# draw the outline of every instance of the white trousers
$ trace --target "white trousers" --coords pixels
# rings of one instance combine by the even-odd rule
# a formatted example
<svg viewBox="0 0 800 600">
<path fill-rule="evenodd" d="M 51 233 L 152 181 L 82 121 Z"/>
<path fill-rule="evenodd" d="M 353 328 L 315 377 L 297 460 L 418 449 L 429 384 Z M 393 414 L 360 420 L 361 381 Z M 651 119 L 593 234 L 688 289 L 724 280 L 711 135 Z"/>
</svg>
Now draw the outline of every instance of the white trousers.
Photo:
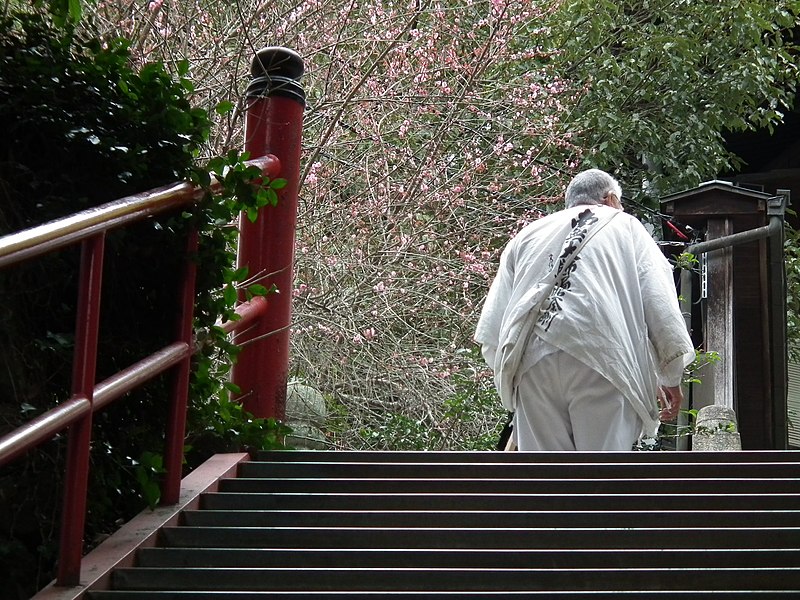
<svg viewBox="0 0 800 600">
<path fill-rule="evenodd" d="M 629 451 L 641 433 L 642 421 L 630 404 L 612 384 L 598 373 L 562 351 L 557 351 L 544 357 L 526 371 L 520 379 L 516 409 L 513 424 L 515 438 L 519 451 Z"/>
</svg>

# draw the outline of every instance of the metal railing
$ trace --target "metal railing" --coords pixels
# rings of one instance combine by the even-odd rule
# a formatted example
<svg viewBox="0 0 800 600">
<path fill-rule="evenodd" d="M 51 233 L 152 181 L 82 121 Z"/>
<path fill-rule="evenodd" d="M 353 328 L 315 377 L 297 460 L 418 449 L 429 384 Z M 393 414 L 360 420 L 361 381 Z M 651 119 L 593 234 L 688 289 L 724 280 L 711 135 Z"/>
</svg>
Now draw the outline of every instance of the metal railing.
<svg viewBox="0 0 800 600">
<path fill-rule="evenodd" d="M 768 338 L 766 349 L 770 356 L 769 375 L 772 402 L 771 415 L 771 435 L 775 449 L 788 449 L 788 418 L 786 408 L 787 380 L 786 297 L 786 280 L 784 266 L 784 217 L 790 195 L 789 190 L 778 189 L 776 195 L 765 198 L 767 224 L 756 228 L 717 237 L 688 245 L 684 251 L 696 255 L 705 254 L 711 256 L 723 275 L 724 286 L 706 320 L 714 324 L 713 332 L 706 331 L 707 342 L 723 356 L 724 363 L 712 372 L 711 378 L 714 391 L 713 405 L 729 408 L 735 414 L 734 391 L 736 384 L 735 362 L 736 346 L 734 342 L 733 261 L 732 247 L 766 239 L 769 260 L 764 266 L 766 291 L 769 304 L 767 328 Z"/>
<path fill-rule="evenodd" d="M 194 352 L 193 312 L 195 296 L 196 264 L 191 258 L 199 243 L 196 229 L 187 235 L 187 259 L 183 267 L 178 332 L 173 342 L 99 383 L 95 382 L 104 250 L 106 233 L 163 212 L 194 205 L 206 192 L 188 183 L 177 183 L 92 208 L 46 224 L 0 238 L 0 269 L 78 244 L 82 247 L 80 269 L 72 384 L 69 398 L 0 439 L 0 467 L 66 430 L 68 434 L 65 485 L 61 525 L 57 584 L 65 587 L 79 585 L 87 500 L 92 414 L 160 374 L 173 370 L 171 397 L 165 435 L 164 478 L 160 503 L 173 504 L 179 501 L 191 359 Z M 299 55 L 282 48 L 264 48 L 253 60 L 251 85 L 248 89 L 245 150 L 258 159 L 249 162 L 271 179 L 281 177 L 287 181 L 269 218 L 252 223 L 241 218 L 238 264 L 249 268 L 250 273 L 267 273 L 265 284 L 288 290 L 291 283 L 304 93 L 298 82 L 304 67 Z M 246 392 L 245 408 L 257 417 L 283 417 L 280 399 L 281 384 L 285 403 L 285 374 L 288 370 L 288 328 L 291 293 L 278 294 L 267 311 L 264 297 L 240 303 L 236 310 L 241 319 L 222 324 L 224 332 L 239 332 L 237 343 L 248 343 L 240 355 L 233 381 Z M 214 181 L 212 191 L 221 187 Z"/>
<path fill-rule="evenodd" d="M 0 439 L 0 467 L 65 430 L 69 431 L 62 519 L 58 581 L 66 586 L 78 584 L 86 507 L 92 420 L 93 413 L 105 407 L 136 387 L 171 369 L 174 373 L 166 433 L 165 472 L 162 494 L 164 503 L 175 503 L 179 495 L 191 357 L 194 352 L 193 335 L 193 312 L 196 266 L 191 257 L 198 245 L 197 231 L 190 231 L 187 237 L 187 257 L 182 275 L 181 306 L 176 339 L 168 345 L 103 381 L 96 384 L 95 377 L 105 238 L 108 232 L 179 207 L 189 207 L 200 199 L 204 191 L 187 183 L 179 183 L 121 199 L 36 227 L 0 238 L 0 268 L 37 258 L 76 244 L 82 245 L 78 293 L 72 388 L 68 399 Z M 280 162 L 273 156 L 266 156 L 251 162 L 270 178 L 279 176 Z M 238 321 L 228 326 L 229 331 L 240 326 Z"/>
</svg>

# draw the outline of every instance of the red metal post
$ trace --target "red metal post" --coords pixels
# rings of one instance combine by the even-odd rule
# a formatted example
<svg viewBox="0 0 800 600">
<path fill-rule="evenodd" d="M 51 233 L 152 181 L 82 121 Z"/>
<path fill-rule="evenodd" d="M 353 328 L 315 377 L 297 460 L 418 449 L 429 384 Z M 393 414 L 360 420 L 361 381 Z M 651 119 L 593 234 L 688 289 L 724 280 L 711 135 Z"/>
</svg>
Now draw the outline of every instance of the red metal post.
<svg viewBox="0 0 800 600">
<path fill-rule="evenodd" d="M 92 412 L 90 411 L 69 429 L 66 476 L 63 510 L 61 517 L 60 546 L 60 561 L 58 566 L 57 583 L 63 586 L 74 586 L 79 584 L 86 510 L 92 421 Z M 92 402 L 96 371 L 97 342 L 98 338 L 104 246 L 105 237 L 102 233 L 83 241 L 80 274 L 80 285 L 77 312 L 73 370 L 72 397 L 83 397 Z"/>
<path fill-rule="evenodd" d="M 191 349 L 193 345 L 193 322 L 197 267 L 196 256 L 199 244 L 199 234 L 195 227 L 188 233 L 187 254 L 183 277 L 178 341 L 185 343 L 187 347 L 186 355 L 174 369 L 172 384 L 172 394 L 166 432 L 164 461 L 165 473 L 160 503 L 166 505 L 175 504 L 179 501 L 182 475 L 183 455 L 192 353 Z"/>
<path fill-rule="evenodd" d="M 246 409 L 256 417 L 284 419 L 288 373 L 294 248 L 303 113 L 305 105 L 304 91 L 298 82 L 303 73 L 304 65 L 300 56 L 288 49 L 271 47 L 260 50 L 254 58 L 251 71 L 253 78 L 247 92 L 248 106 L 245 131 L 245 148 L 253 159 L 271 153 L 280 160 L 282 177 L 289 183 L 278 193 L 279 201 L 277 207 L 264 207 L 256 222 L 252 223 L 243 215 L 240 221 L 238 265 L 248 267 L 248 277 L 269 288 L 274 284 L 279 292 L 269 296 L 269 309 L 259 323 L 237 339 L 242 349 L 232 373 L 233 382 L 243 391 L 240 398 Z"/>
</svg>

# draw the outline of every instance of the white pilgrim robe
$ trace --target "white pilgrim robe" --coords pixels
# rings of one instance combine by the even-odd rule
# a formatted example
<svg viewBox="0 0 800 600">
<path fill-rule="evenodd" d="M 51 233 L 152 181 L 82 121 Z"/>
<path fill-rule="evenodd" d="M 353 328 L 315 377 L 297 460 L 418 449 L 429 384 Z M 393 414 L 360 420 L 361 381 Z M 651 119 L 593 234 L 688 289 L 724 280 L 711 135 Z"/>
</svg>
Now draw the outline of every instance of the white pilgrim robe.
<svg viewBox="0 0 800 600">
<path fill-rule="evenodd" d="M 515 411 L 519 376 L 552 348 L 565 352 L 601 375 L 623 394 L 642 421 L 644 435 L 653 435 L 658 427 L 657 389 L 659 385 L 677 386 L 680 382 L 684 367 L 694 359 L 694 349 L 679 307 L 670 265 L 644 227 L 636 218 L 608 206 L 580 205 L 549 215 L 530 224 L 515 236 L 503 251 L 498 272 L 490 288 L 476 329 L 475 338 L 495 376 L 495 383 L 504 406 Z M 588 232 L 590 237 L 570 265 L 559 273 L 559 265 Z M 609 218 L 608 222 L 592 235 L 592 226 Z M 565 243 L 568 234 L 572 241 Z"/>
</svg>

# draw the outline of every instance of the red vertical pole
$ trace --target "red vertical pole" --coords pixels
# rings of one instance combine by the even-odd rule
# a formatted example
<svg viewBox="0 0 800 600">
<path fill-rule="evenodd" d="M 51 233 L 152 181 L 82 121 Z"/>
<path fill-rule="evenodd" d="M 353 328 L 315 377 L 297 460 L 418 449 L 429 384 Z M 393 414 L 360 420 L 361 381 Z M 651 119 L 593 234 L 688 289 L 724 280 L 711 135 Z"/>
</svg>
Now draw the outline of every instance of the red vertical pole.
<svg viewBox="0 0 800 600">
<path fill-rule="evenodd" d="M 294 248 L 303 113 L 305 105 L 304 91 L 298 82 L 303 73 L 304 65 L 300 56 L 288 49 L 271 47 L 260 50 L 254 58 L 251 71 L 253 78 L 247 92 L 248 107 L 245 130 L 245 148 L 253 159 L 268 154 L 276 155 L 281 165 L 281 177 L 289 182 L 278 194 L 278 206 L 264 208 L 254 224 L 243 215 L 240 219 L 240 235 L 237 265 L 248 267 L 248 277 L 269 288 L 274 284 L 279 292 L 269 297 L 269 307 L 258 324 L 236 339 L 242 350 L 232 372 L 232 380 L 241 390 L 241 400 L 246 410 L 260 418 L 284 419 L 288 373 Z"/>
<path fill-rule="evenodd" d="M 60 548 L 57 582 L 63 586 L 74 586 L 79 584 L 86 511 L 92 420 L 92 414 L 90 410 L 82 419 L 69 428 L 66 476 L 63 509 L 61 517 Z M 73 397 L 82 396 L 92 402 L 96 371 L 97 342 L 98 338 L 104 245 L 104 233 L 88 239 L 82 244 L 79 297 L 77 311 L 72 390 Z"/>
<path fill-rule="evenodd" d="M 186 262 L 183 276 L 178 340 L 186 344 L 186 356 L 175 366 L 172 383 L 172 394 L 166 431 L 164 467 L 165 475 L 160 502 L 163 505 L 175 504 L 179 501 L 182 475 L 183 455 L 191 365 L 194 328 L 193 323 L 197 268 L 196 256 L 199 244 L 199 234 L 197 228 L 192 228 L 188 233 Z"/>
</svg>

